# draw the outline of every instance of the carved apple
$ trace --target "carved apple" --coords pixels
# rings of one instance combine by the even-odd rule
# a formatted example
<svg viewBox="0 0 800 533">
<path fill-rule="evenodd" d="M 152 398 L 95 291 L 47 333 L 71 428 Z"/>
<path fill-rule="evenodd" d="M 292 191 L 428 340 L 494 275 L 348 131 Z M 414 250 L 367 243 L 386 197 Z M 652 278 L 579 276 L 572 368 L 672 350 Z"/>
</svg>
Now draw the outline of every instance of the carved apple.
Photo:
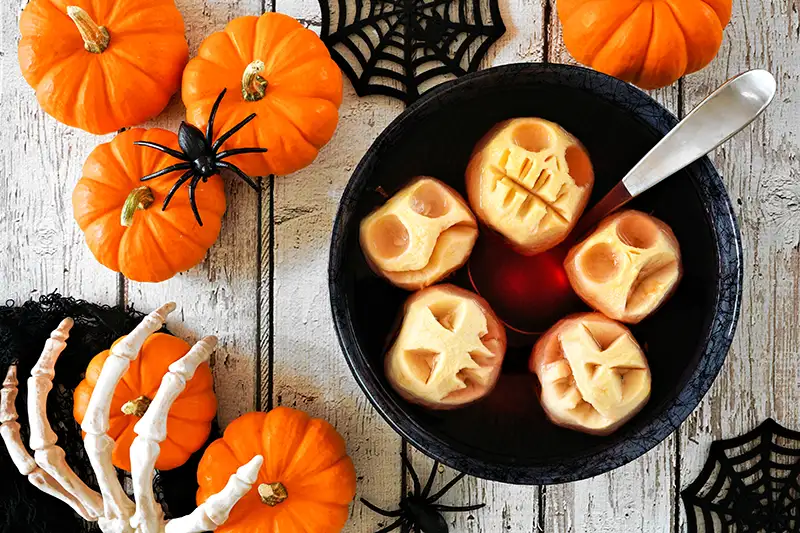
<svg viewBox="0 0 800 533">
<path fill-rule="evenodd" d="M 397 338 L 386 355 L 385 369 L 388 380 L 395 390 L 408 401 L 436 409 L 450 409 L 460 407 L 480 399 L 489 394 L 498 380 L 507 345 L 505 329 L 485 300 L 473 293 L 449 284 L 443 284 L 421 290 L 410 297 L 405 304 L 402 324 Z"/>
<path fill-rule="evenodd" d="M 399 191 L 382 206 L 362 221 L 360 228 L 360 240 L 363 251 L 372 269 L 399 287 L 409 290 L 415 290 L 427 287 L 441 280 L 462 266 L 467 261 L 478 235 L 477 222 L 463 198 L 454 190 L 440 181 L 430 177 L 420 177 Z"/>
<path fill-rule="evenodd" d="M 548 330 L 535 345 L 530 360 L 530 370 L 537 375 L 541 384 L 540 400 L 546 414 L 557 425 L 591 434 L 608 435 L 632 418 L 648 401 L 651 388 L 651 376 L 647 361 L 638 343 L 625 326 L 599 313 L 585 313 L 565 318 Z"/>
<path fill-rule="evenodd" d="M 588 238 L 571 249 L 565 261 L 565 269 L 573 289 L 587 304 L 611 318 L 632 324 L 637 323 L 651 314 L 668 299 L 679 283 L 682 273 L 681 255 L 679 245 L 671 229 L 663 222 L 642 212 L 627 210 L 606 218 Z"/>
<path fill-rule="evenodd" d="M 564 240 L 579 219 L 590 196 L 594 181 L 594 172 L 588 153 L 578 140 L 556 124 L 539 118 L 518 118 L 499 123 L 483 137 L 476 147 L 466 172 L 466 180 L 469 203 L 480 220 L 503 236 L 520 254 L 533 255 L 554 247 Z"/>
</svg>

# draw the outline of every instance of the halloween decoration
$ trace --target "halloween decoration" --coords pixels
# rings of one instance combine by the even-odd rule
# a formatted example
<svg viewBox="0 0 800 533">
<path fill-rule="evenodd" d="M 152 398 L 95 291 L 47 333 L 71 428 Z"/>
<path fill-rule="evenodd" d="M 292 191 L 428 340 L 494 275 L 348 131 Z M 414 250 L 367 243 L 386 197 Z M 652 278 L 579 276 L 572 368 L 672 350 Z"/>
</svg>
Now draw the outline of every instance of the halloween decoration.
<svg viewBox="0 0 800 533">
<path fill-rule="evenodd" d="M 433 495 L 430 495 L 435 475 L 439 467 L 439 462 L 435 461 L 425 485 L 422 489 L 419 478 L 407 456 L 402 453 L 402 459 L 405 466 L 412 478 L 414 490 L 401 499 L 400 506 L 397 510 L 389 511 L 379 508 L 362 497 L 361 502 L 370 509 L 386 518 L 397 518 L 393 522 L 375 533 L 387 533 L 401 527 L 404 532 L 412 530 L 416 532 L 433 533 L 448 533 L 450 529 L 441 512 L 468 512 L 483 508 L 485 504 L 480 504 L 464 506 L 447 506 L 436 503 L 454 486 L 465 477 L 464 473 L 459 474 Z"/>
<path fill-rule="evenodd" d="M 144 342 L 138 355 L 132 362 L 112 394 L 108 434 L 115 442 L 111 460 L 115 466 L 131 472 L 130 447 L 135 437 L 135 425 L 148 411 L 160 384 L 162 376 L 167 373 L 169 366 L 188 353 L 190 345 L 181 339 L 164 333 L 154 333 Z M 159 457 L 154 466 L 159 470 L 169 470 L 182 465 L 208 438 L 217 407 L 210 367 L 206 362 L 198 366 L 192 379 L 186 384 L 186 388 L 176 399 L 167 417 L 168 439 L 161 444 Z M 123 337 L 113 344 L 110 349 L 100 353 L 89 363 L 84 380 L 77 387 L 74 394 L 74 414 L 78 424 L 83 422 L 103 367 Z"/>
<path fill-rule="evenodd" d="M 745 435 L 713 442 L 710 448 L 708 459 L 698 477 L 681 492 L 687 519 L 687 532 L 692 533 L 711 533 L 715 531 L 763 531 L 767 533 L 798 531 L 798 507 L 800 503 L 800 432 L 785 428 L 769 417 L 759 426 Z"/>
<path fill-rule="evenodd" d="M 97 521 L 103 533 L 140 533 L 158 531 L 177 533 L 213 530 L 225 520 L 232 507 L 250 488 L 263 461 L 262 456 L 256 456 L 234 473 L 224 488 L 189 515 L 166 522 L 153 494 L 154 466 L 160 451 L 160 445 L 167 437 L 167 415 L 174 401 L 181 393 L 199 365 L 207 361 L 216 344 L 216 337 L 204 337 L 184 356 L 169 367 L 150 407 L 135 428 L 136 436 L 131 446 L 132 480 L 135 503 L 127 498 L 110 459 L 114 442 L 108 435 L 112 393 L 149 336 L 162 327 L 168 314 L 175 309 L 175 303 L 168 303 L 150 314 L 127 336 L 114 346 L 108 359 L 104 365 L 88 407 L 82 428 L 86 434 L 84 444 L 100 489 L 99 493 L 88 487 L 65 462 L 65 453 L 57 444 L 57 437 L 47 420 L 46 401 L 51 388 L 56 361 L 65 348 L 73 320 L 65 318 L 52 333 L 28 381 L 28 416 L 30 427 L 30 446 L 35 451 L 32 457 L 21 440 L 15 404 L 17 393 L 16 365 L 9 366 L 0 397 L 0 434 L 18 470 L 38 488 L 66 503 L 86 521 Z"/>
<path fill-rule="evenodd" d="M 62 123 L 97 134 L 104 134 L 141 123 L 161 112 L 180 85 L 181 73 L 188 59 L 188 47 L 184 34 L 184 24 L 180 13 L 172 0 L 128 0 L 121 2 L 110 0 L 75 0 L 73 4 L 43 0 L 31 0 L 25 7 L 20 17 L 20 38 L 18 54 L 21 71 L 29 85 L 34 88 L 39 103 L 46 112 Z"/>
<path fill-rule="evenodd" d="M 256 123 L 226 144 L 232 150 L 253 146 L 267 146 L 271 151 L 264 153 L 238 152 L 229 161 L 250 176 L 285 175 L 311 164 L 320 149 L 331 139 L 338 121 L 338 109 L 342 100 L 342 75 L 317 35 L 289 16 L 276 13 L 265 13 L 259 17 L 251 16 L 234 19 L 220 32 L 212 34 L 201 44 L 197 56 L 188 63 L 183 76 L 182 95 L 187 111 L 187 122 L 206 130 L 210 118 L 213 99 L 225 88 L 230 89 L 230 95 L 219 109 L 216 136 L 256 112 L 260 118 Z"/>
<path fill-rule="evenodd" d="M 478 236 L 477 222 L 464 201 L 456 191 L 434 178 L 422 177 L 415 180 L 392 197 L 388 202 L 361 222 L 360 238 L 362 249 L 373 269 L 399 287 L 409 290 L 417 290 L 434 284 L 465 264 Z"/>
<path fill-rule="evenodd" d="M 300 411 L 285 407 L 278 407 L 269 412 L 250 412 L 236 419 L 226 429 L 223 436 L 209 446 L 200 463 L 197 473 L 199 488 L 196 499 L 199 505 L 212 500 L 241 461 L 242 457 L 253 455 L 263 456 L 265 460 L 254 479 L 254 489 L 246 494 L 233 509 L 226 523 L 216 530 L 221 533 L 243 533 L 257 530 L 264 533 L 308 532 L 321 533 L 340 533 L 349 515 L 349 505 L 355 496 L 356 476 L 352 462 L 346 453 L 344 440 L 329 423 L 320 419 L 315 419 Z"/>
<path fill-rule="evenodd" d="M 538 118 L 519 118 L 500 123 L 487 133 L 476 146 L 466 172 L 466 179 L 469 202 L 478 218 L 505 238 L 522 255 L 534 255 L 552 248 L 564 240 L 580 218 L 592 191 L 594 175 L 589 156 L 579 141 L 556 124 Z"/>
<path fill-rule="evenodd" d="M 93 357 L 139 324 L 145 315 L 129 307 L 100 305 L 54 294 L 45 294 L 14 307 L 11 302 L 0 306 L 0 384 L 12 362 L 17 366 L 17 376 L 27 376 L 40 357 L 42 346 L 65 316 L 73 317 L 75 324 L 70 332 L 69 343 L 59 360 L 52 390 L 48 396 L 48 413 L 59 442 L 66 454 L 66 460 L 80 478 L 93 487 L 94 474 L 83 444 L 81 431 L 73 416 L 73 393 Z M 0 531 L 39 533 L 94 533 L 100 531 L 96 523 L 86 522 L 68 506 L 57 502 L 30 484 L 26 477 L 7 475 L 0 487 Z M 183 466 L 167 471 L 158 471 L 154 478 L 154 495 L 169 519 L 195 510 L 196 471 L 203 449 L 194 454 Z M 0 471 L 8 473 L 16 470 L 5 446 L 0 445 Z M 21 409 L 18 421 L 24 431 L 29 426 L 26 409 Z M 27 405 L 27 387 L 21 387 L 16 405 Z M 117 471 L 123 486 L 130 486 L 130 473 Z M 210 442 L 219 435 L 214 423 Z M 169 333 L 163 326 L 160 331 Z"/>
<path fill-rule="evenodd" d="M 165 280 L 198 264 L 218 237 L 226 204 L 223 184 L 217 176 L 196 185 L 197 204 L 180 195 L 172 199 L 170 210 L 160 208 L 175 187 L 166 179 L 153 180 L 144 185 L 139 181 L 142 175 L 151 173 L 178 162 L 172 155 L 134 146 L 136 141 L 161 144 L 177 154 L 178 139 L 173 133 L 159 129 L 146 130 L 137 128 L 122 132 L 111 141 L 95 148 L 85 162 L 82 177 L 74 189 L 72 198 L 74 217 L 84 234 L 87 244 L 95 257 L 103 265 L 135 281 L 156 282 Z M 202 213 L 205 223 L 202 227 L 196 221 L 194 212 Z"/>
<path fill-rule="evenodd" d="M 639 345 L 626 327 L 598 313 L 575 314 L 562 320 L 540 338 L 532 352 L 529 367 L 538 377 L 541 384 L 540 400 L 546 414 L 553 423 L 583 432 L 604 435 L 612 433 L 638 412 L 650 398 L 651 376 L 647 361 Z"/>
<path fill-rule="evenodd" d="M 320 0 L 322 16 L 321 38 L 328 47 L 333 58 L 347 75 L 359 95 L 380 94 L 393 97 L 410 104 L 423 93 L 444 82 L 477 70 L 490 46 L 506 32 L 497 1 L 481 2 L 477 0 L 430 2 L 423 0 L 410 0 L 402 2 L 383 2 L 375 0 L 355 0 L 354 5 L 348 0 Z"/>
<path fill-rule="evenodd" d="M 167 154 L 184 162 L 172 165 L 142 177 L 141 181 L 148 181 L 176 171 L 185 171 L 170 190 L 162 205 L 162 210 L 166 210 L 173 196 L 182 185 L 188 182 L 190 204 L 198 224 L 204 226 L 196 202 L 196 189 L 200 182 L 206 183 L 211 177 L 219 174 L 222 168 L 230 170 L 258 192 L 260 187 L 235 165 L 222 160 L 237 154 L 264 153 L 268 149 L 255 147 L 234 149 L 218 152 L 225 142 L 256 117 L 255 113 L 250 115 L 221 135 L 215 142 L 212 137 L 214 122 L 220 103 L 228 90 L 224 88 L 215 101 L 211 111 L 205 135 L 197 128 L 185 122 L 181 123 L 178 135 L 178 142 L 182 153 L 169 147 L 145 140 L 135 141 L 135 145 L 149 147 Z"/>
<path fill-rule="evenodd" d="M 564 263 L 566 272 L 573 289 L 587 304 L 611 318 L 635 325 L 651 314 L 668 299 L 679 283 L 682 272 L 681 257 L 679 245 L 671 229 L 663 222 L 642 212 L 627 210 L 606 218 L 590 236 L 571 249 Z"/>
<path fill-rule="evenodd" d="M 405 304 L 402 325 L 396 340 L 386 355 L 385 364 L 386 376 L 393 388 L 406 400 L 436 409 L 448 409 L 464 406 L 489 394 L 499 378 L 507 343 L 505 330 L 485 300 L 473 293 L 452 285 L 445 284 L 427 288 L 412 295 Z"/>
<path fill-rule="evenodd" d="M 564 44 L 575 59 L 595 69 L 648 89 L 655 89 L 669 85 L 681 77 L 701 69 L 711 62 L 719 50 L 724 29 L 731 18 L 732 0 L 689 0 L 678 3 L 637 0 L 622 2 L 618 0 L 557 0 L 557 11 L 562 24 Z"/>
</svg>

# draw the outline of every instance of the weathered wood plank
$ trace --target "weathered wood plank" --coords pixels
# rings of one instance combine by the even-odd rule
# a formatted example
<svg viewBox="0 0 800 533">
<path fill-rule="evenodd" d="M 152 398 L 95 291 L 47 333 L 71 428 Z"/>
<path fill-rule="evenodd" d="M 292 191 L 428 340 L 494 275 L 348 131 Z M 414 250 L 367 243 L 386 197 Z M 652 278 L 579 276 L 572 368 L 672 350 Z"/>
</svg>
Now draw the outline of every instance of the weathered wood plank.
<svg viewBox="0 0 800 533">
<path fill-rule="evenodd" d="M 98 264 L 84 242 L 83 235 L 73 219 L 71 198 L 73 187 L 80 177 L 84 159 L 96 144 L 111 137 L 98 137 L 60 124 L 40 109 L 34 93 L 22 77 L 17 60 L 18 19 L 26 0 L 15 0 L 0 4 L 0 122 L 3 126 L 0 130 L 0 244 L 0 300 L 13 299 L 20 302 L 58 289 L 62 294 L 113 305 L 117 299 L 117 275 Z"/>
<path fill-rule="evenodd" d="M 572 532 L 595 531 L 627 531 L 670 532 L 674 529 L 675 471 L 676 440 L 674 435 L 639 459 L 612 472 L 591 479 L 564 485 L 547 487 L 545 491 L 545 520 L 544 531 Z M 554 0 L 550 0 L 550 17 L 548 27 L 548 60 L 552 62 L 578 64 L 569 54 L 564 45 Z M 669 109 L 677 113 L 680 108 L 678 83 L 670 87 L 653 92 L 652 96 Z"/>
<path fill-rule="evenodd" d="M 680 430 L 681 467 L 680 478 L 682 488 L 695 479 L 706 459 L 711 440 L 736 436 L 753 428 L 770 416 L 787 427 L 800 428 L 800 339 L 799 335 L 800 239 L 800 161 L 796 155 L 800 149 L 797 125 L 800 121 L 800 91 L 796 82 L 800 74 L 800 17 L 797 3 L 774 0 L 751 1 L 734 1 L 734 14 L 719 56 L 707 69 L 688 77 L 684 84 L 685 112 L 698 103 L 707 93 L 730 77 L 750 68 L 767 68 L 778 80 L 778 96 L 763 117 L 716 152 L 712 158 L 724 178 L 738 216 L 744 244 L 744 298 L 737 334 L 726 362 L 710 393 Z M 681 529 L 685 527 L 685 513 L 681 504 Z"/>
<path fill-rule="evenodd" d="M 332 325 L 327 286 L 327 269 L 331 227 L 342 191 L 351 173 L 373 140 L 403 108 L 399 102 L 381 97 L 357 98 L 349 82 L 345 80 L 345 93 L 337 133 L 311 166 L 292 175 L 274 177 L 274 216 L 271 221 L 267 210 L 263 211 L 264 248 L 268 247 L 269 227 L 272 222 L 274 231 L 273 356 L 273 404 L 296 407 L 331 422 L 344 437 L 358 474 L 358 497 L 366 497 L 379 505 L 394 506 L 400 497 L 400 439 L 373 409 L 352 377 L 341 352 Z M 298 18 L 315 31 L 319 31 L 320 11 L 316 0 L 278 0 L 276 10 Z M 378 517 L 358 502 L 352 506 L 351 518 L 344 531 L 369 533 L 377 529 Z"/>
<path fill-rule="evenodd" d="M 218 419 L 223 427 L 237 416 L 255 408 L 259 353 L 259 332 L 257 328 L 258 303 L 257 298 L 259 259 L 259 240 L 258 195 L 238 180 L 225 178 L 228 207 L 219 240 L 210 250 L 206 258 L 199 266 L 157 285 L 127 281 L 127 300 L 141 310 L 150 310 L 169 300 L 177 301 L 180 309 L 168 323 L 173 332 L 189 341 L 194 341 L 205 335 L 213 334 L 219 337 L 220 343 L 212 359 L 216 392 L 219 400 Z M 262 10 L 262 0 L 178 0 L 177 4 L 185 19 L 191 54 L 195 53 L 203 39 L 212 32 L 221 30 L 229 20 L 238 16 L 260 14 Z M 184 108 L 176 96 L 169 109 L 152 124 L 174 130 L 184 117 Z"/>
</svg>

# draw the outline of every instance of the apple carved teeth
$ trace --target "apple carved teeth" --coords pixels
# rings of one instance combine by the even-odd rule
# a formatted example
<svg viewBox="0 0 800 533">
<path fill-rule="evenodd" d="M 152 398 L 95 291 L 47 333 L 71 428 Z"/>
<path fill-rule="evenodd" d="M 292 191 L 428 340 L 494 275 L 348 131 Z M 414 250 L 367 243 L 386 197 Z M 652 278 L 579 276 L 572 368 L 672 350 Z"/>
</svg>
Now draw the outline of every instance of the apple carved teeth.
<svg viewBox="0 0 800 533">
<path fill-rule="evenodd" d="M 539 118 L 518 118 L 499 123 L 479 142 L 467 168 L 466 177 L 469 201 L 479 219 L 506 238 L 519 253 L 530 255 L 545 251 L 561 242 L 576 224 L 590 196 L 594 180 L 593 169 L 587 153 L 579 141 L 556 124 Z"/>
</svg>

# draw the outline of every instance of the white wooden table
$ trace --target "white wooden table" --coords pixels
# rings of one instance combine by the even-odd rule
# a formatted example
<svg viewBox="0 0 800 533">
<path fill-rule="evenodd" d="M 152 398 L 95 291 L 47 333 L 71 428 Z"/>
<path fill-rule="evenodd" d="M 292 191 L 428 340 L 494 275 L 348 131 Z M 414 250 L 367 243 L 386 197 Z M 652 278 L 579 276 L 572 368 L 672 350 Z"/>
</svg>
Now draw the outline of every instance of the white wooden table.
<svg viewBox="0 0 800 533">
<path fill-rule="evenodd" d="M 96 263 L 71 215 L 71 193 L 86 155 L 103 139 L 62 125 L 41 111 L 17 64 L 17 17 L 27 0 L 2 0 L 0 14 L 0 298 L 21 301 L 55 290 L 101 303 L 126 303 L 147 311 L 168 300 L 178 301 L 180 310 L 169 324 L 174 332 L 194 341 L 201 334 L 217 334 L 222 342 L 213 360 L 220 421 L 224 425 L 244 412 L 280 405 L 293 406 L 331 421 L 345 437 L 359 475 L 358 494 L 389 508 L 400 498 L 402 472 L 399 453 L 404 444 L 372 408 L 351 377 L 336 340 L 330 315 L 326 272 L 330 232 L 339 197 L 354 167 L 375 137 L 403 108 L 399 102 L 382 97 L 358 98 L 347 81 L 338 132 L 313 165 L 295 175 L 263 179 L 264 191 L 258 196 L 237 180 L 228 180 L 229 208 L 220 238 L 201 265 L 159 285 L 130 282 Z M 768 68 L 778 78 L 779 96 L 763 118 L 713 155 L 735 205 L 744 238 L 746 275 L 742 315 L 732 350 L 710 393 L 681 429 L 642 458 L 611 473 L 582 482 L 552 487 L 516 487 L 469 478 L 444 500 L 453 504 L 487 502 L 489 506 L 478 512 L 452 515 L 453 532 L 678 532 L 686 528 L 678 491 L 698 474 L 711 440 L 738 435 L 771 416 L 788 427 L 800 428 L 800 44 L 799 0 L 735 0 L 733 17 L 720 54 L 711 67 L 653 95 L 676 114 L 684 114 L 725 79 L 748 68 Z M 553 0 L 499 0 L 508 32 L 490 51 L 485 66 L 522 61 L 571 62 L 563 47 Z M 321 16 L 315 0 L 176 0 L 185 18 L 190 47 L 194 53 L 202 39 L 234 17 L 276 10 L 293 16 L 318 30 Z M 378 517 L 357 503 L 345 531 L 365 533 L 377 530 Z M 176 129 L 184 113 L 177 96 L 164 114 L 150 125 Z M 414 451 L 414 460 L 421 471 L 429 469 L 430 461 Z"/>
</svg>

